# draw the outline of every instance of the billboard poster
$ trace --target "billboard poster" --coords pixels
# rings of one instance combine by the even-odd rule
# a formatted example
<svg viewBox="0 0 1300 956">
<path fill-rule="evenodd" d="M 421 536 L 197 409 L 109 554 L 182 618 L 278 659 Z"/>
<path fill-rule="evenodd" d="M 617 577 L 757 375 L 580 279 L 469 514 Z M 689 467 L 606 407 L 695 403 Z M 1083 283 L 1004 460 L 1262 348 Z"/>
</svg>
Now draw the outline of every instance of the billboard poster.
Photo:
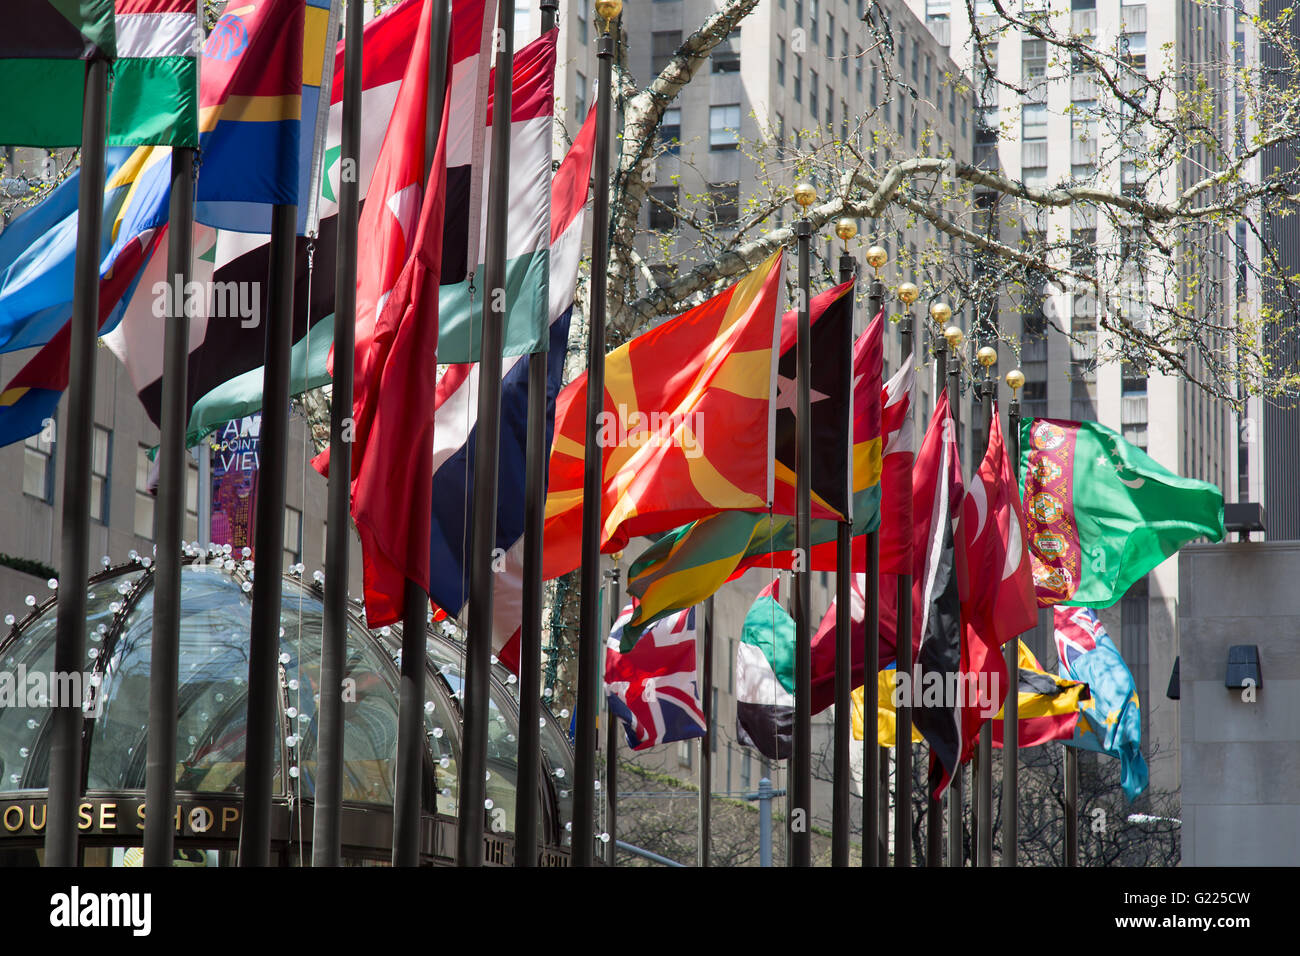
<svg viewBox="0 0 1300 956">
<path fill-rule="evenodd" d="M 237 554 L 242 547 L 253 547 L 254 521 L 259 455 L 261 417 L 260 413 L 226 423 L 214 435 L 212 445 L 211 541 L 213 545 L 231 545 Z"/>
</svg>

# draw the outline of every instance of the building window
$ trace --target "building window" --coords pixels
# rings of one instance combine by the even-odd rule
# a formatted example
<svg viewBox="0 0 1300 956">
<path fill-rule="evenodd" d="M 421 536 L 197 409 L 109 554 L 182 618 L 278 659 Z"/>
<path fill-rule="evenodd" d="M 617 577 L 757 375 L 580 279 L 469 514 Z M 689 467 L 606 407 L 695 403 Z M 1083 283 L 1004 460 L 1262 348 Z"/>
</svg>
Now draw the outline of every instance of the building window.
<svg viewBox="0 0 1300 956">
<path fill-rule="evenodd" d="M 752 784 L 752 754 L 750 748 L 746 747 L 742 749 L 740 772 L 740 783 L 742 789 L 747 790 L 751 788 Z"/>
<path fill-rule="evenodd" d="M 301 510 L 286 505 L 283 541 L 283 549 L 284 565 L 286 569 L 295 564 L 300 560 L 302 548 L 302 517 Z"/>
<path fill-rule="evenodd" d="M 575 121 L 579 124 L 585 121 L 588 112 L 586 96 L 587 90 L 587 80 L 583 72 L 575 72 L 575 79 L 574 105 Z"/>
<path fill-rule="evenodd" d="M 669 108 L 664 111 L 661 122 L 659 135 L 661 145 L 666 153 L 675 154 L 680 153 L 681 125 L 681 113 L 680 108 Z"/>
<path fill-rule="evenodd" d="M 694 738 L 689 738 L 678 741 L 677 752 L 679 765 L 688 768 L 692 766 L 692 754 L 694 743 Z"/>
<path fill-rule="evenodd" d="M 183 540 L 197 541 L 199 537 L 198 522 L 198 468 L 197 463 L 187 460 L 186 478 L 185 517 L 183 535 Z"/>
<path fill-rule="evenodd" d="M 1047 113 L 1046 106 L 1041 104 L 1026 104 L 1022 111 L 1022 139 L 1026 142 L 1030 141 L 1045 140 L 1047 136 Z"/>
<path fill-rule="evenodd" d="M 713 49 L 711 54 L 712 72 L 716 74 L 735 73 L 740 71 L 741 64 L 740 59 L 740 52 L 734 46 L 731 40 L 725 40 Z"/>
<path fill-rule="evenodd" d="M 682 31 L 656 31 L 652 33 L 652 51 L 651 70 L 653 74 L 657 75 L 671 62 L 682 43 Z"/>
<path fill-rule="evenodd" d="M 1122 59 L 1137 73 L 1146 74 L 1146 57 L 1147 53 L 1145 33 L 1129 33 L 1121 35 L 1121 51 Z"/>
<path fill-rule="evenodd" d="M 849 42 L 847 30 L 841 29 L 841 74 L 846 77 L 848 76 L 849 50 Z"/>
<path fill-rule="evenodd" d="M 718 705 L 719 691 L 716 686 L 712 688 L 712 699 L 711 704 L 709 732 L 710 740 L 710 748 L 712 752 L 716 753 L 718 749 L 718 737 L 717 733 L 718 713 Z"/>
<path fill-rule="evenodd" d="M 796 26 L 802 27 L 803 23 L 804 7 L 803 0 L 795 0 L 794 7 L 794 21 Z"/>
<path fill-rule="evenodd" d="M 793 92 L 793 97 L 796 103 L 801 102 L 802 92 L 802 57 L 796 54 L 795 58 Z"/>
<path fill-rule="evenodd" d="M 928 52 L 925 56 L 924 71 L 924 93 L 927 98 L 931 95 L 932 71 L 933 73 L 932 60 L 931 56 Z"/>
<path fill-rule="evenodd" d="M 829 132 L 833 125 L 833 93 L 829 84 L 826 86 L 825 129 Z"/>
<path fill-rule="evenodd" d="M 735 690 L 735 685 L 734 680 L 735 674 L 736 652 L 736 643 L 735 639 L 729 639 L 728 644 L 729 655 L 728 672 L 728 693 L 734 696 Z"/>
<path fill-rule="evenodd" d="M 834 56 L 834 45 L 835 19 L 833 14 L 828 13 L 826 37 L 826 55 L 828 58 Z"/>
<path fill-rule="evenodd" d="M 919 64 L 920 60 L 919 53 L 919 46 L 917 41 L 913 40 L 911 48 L 911 63 L 912 79 L 914 84 L 919 82 Z"/>
<path fill-rule="evenodd" d="M 153 537 L 154 497 L 149 488 L 149 481 L 153 463 L 149 456 L 150 446 L 139 444 L 137 448 L 137 459 L 135 493 L 134 533 L 138 536 L 151 539 Z"/>
<path fill-rule="evenodd" d="M 728 182 L 724 183 L 711 183 L 709 187 L 712 218 L 715 223 L 722 224 L 729 224 L 734 223 L 738 220 L 739 208 L 739 195 L 738 182 Z"/>
<path fill-rule="evenodd" d="M 815 44 L 817 41 L 817 27 L 819 16 L 818 0 L 809 0 L 809 20 L 811 39 Z"/>
<path fill-rule="evenodd" d="M 817 70 L 809 70 L 809 110 L 812 118 L 812 122 L 816 123 L 819 110 L 819 76 Z"/>
<path fill-rule="evenodd" d="M 582 4 L 575 4 L 578 24 L 578 39 L 581 44 L 586 45 L 589 41 L 589 33 L 587 7 Z"/>
<path fill-rule="evenodd" d="M 90 518 L 102 524 L 108 524 L 110 476 L 109 466 L 111 461 L 112 431 L 95 424 L 93 435 L 91 483 L 90 494 Z"/>
<path fill-rule="evenodd" d="M 649 220 L 649 228 L 656 230 L 674 230 L 677 225 L 675 210 L 677 209 L 679 189 L 676 184 L 666 186 L 655 186 L 650 189 Z"/>
<path fill-rule="evenodd" d="M 54 503 L 54 442 L 45 440 L 43 428 L 41 433 L 28 437 L 24 443 L 24 456 L 23 493 L 49 503 Z"/>
<path fill-rule="evenodd" d="M 740 104 L 728 104 L 719 106 L 710 106 L 710 148 L 716 150 L 735 149 L 738 144 L 738 132 L 740 124 Z"/>
<path fill-rule="evenodd" d="M 785 43 L 783 39 L 779 37 L 777 38 L 776 67 L 777 79 L 778 85 L 784 86 L 785 80 Z"/>
</svg>

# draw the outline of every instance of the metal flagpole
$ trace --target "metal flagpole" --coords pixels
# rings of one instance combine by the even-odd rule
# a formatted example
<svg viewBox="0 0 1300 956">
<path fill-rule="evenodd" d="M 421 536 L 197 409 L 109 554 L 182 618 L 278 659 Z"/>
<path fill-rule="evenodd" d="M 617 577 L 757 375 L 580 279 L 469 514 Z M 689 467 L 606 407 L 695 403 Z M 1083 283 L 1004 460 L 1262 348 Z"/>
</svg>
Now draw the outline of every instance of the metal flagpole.
<svg viewBox="0 0 1300 956">
<path fill-rule="evenodd" d="M 879 746 L 875 718 L 879 705 L 878 676 L 879 668 L 879 593 L 880 587 L 879 530 L 865 535 L 866 561 L 864 658 L 863 804 L 862 866 L 886 866 L 888 862 L 888 750 Z M 872 246 L 867 250 L 866 259 L 875 272 L 869 287 L 867 303 L 867 322 L 873 321 L 883 308 L 884 288 L 879 276 L 879 269 L 888 259 L 884 247 Z"/>
<path fill-rule="evenodd" d="M 280 734 L 277 725 L 278 666 L 289 415 L 290 369 L 296 249 L 297 204 L 281 204 L 273 206 L 266 325 L 262 423 L 257 497 L 255 507 L 254 549 L 257 565 L 252 590 L 244 800 L 238 859 L 240 866 L 267 866 L 270 862 L 272 792 Z"/>
<path fill-rule="evenodd" d="M 514 3 L 500 0 L 497 16 L 497 48 L 492 131 L 485 274 L 473 498 L 469 610 L 465 682 L 463 755 L 461 772 L 457 858 L 459 866 L 480 866 L 482 862 L 493 601 L 493 553 L 495 548 L 499 451 L 502 362 L 506 300 L 506 249 L 508 225 L 510 136 L 513 68 Z"/>
<path fill-rule="evenodd" d="M 806 210 L 816 201 L 816 190 L 809 182 L 795 185 L 794 198 L 803 211 L 795 230 L 798 241 L 798 311 L 796 386 L 796 555 L 802 566 L 795 569 L 793 592 L 796 630 L 795 653 L 795 709 L 793 733 L 792 770 L 789 788 L 791 796 L 789 826 L 790 865 L 800 867 L 811 866 L 811 832 L 810 828 L 812 771 L 811 716 L 811 574 L 808 564 L 811 547 L 811 455 L 810 248 L 812 229 Z"/>
<path fill-rule="evenodd" d="M 394 866 L 418 866 L 422 835 L 424 775 L 424 711 L 427 653 L 426 643 L 429 608 L 426 582 L 419 583 L 408 580 L 404 584 L 396 778 L 394 805 L 392 861 Z M 439 2 L 432 6 L 425 125 L 425 186 L 429 183 L 445 106 L 450 16 L 448 4 Z M 472 689 L 467 675 L 462 702 L 463 709 Z M 482 830 L 481 811 L 477 829 Z M 467 760 L 462 757 L 462 774 Z M 462 784 L 461 797 L 466 797 Z"/>
<path fill-rule="evenodd" d="M 1074 867 L 1079 866 L 1078 855 L 1079 765 L 1077 748 L 1063 745 L 1064 771 L 1065 849 L 1065 866 Z"/>
<path fill-rule="evenodd" d="M 618 737 L 619 733 L 618 721 L 608 704 L 608 696 L 606 696 L 606 782 L 605 786 L 606 816 L 606 865 L 616 866 L 617 838 Z M 611 586 L 610 629 L 621 614 L 620 571 L 616 566 L 608 572 Z"/>
<path fill-rule="evenodd" d="M 981 728 L 974 772 L 974 789 L 976 865 L 980 867 L 992 867 L 992 720 L 987 720 Z M 998 357 L 995 348 L 986 345 L 977 352 L 978 363 L 984 368 L 984 379 L 976 385 L 980 396 L 985 437 L 991 436 L 992 411 L 996 382 L 991 377 L 991 370 Z"/>
<path fill-rule="evenodd" d="M 894 866 L 911 867 L 912 803 L 912 716 L 910 699 L 905 696 L 896 711 L 895 764 L 895 843 Z M 897 576 L 896 625 L 896 667 L 900 673 L 911 675 L 914 667 L 912 628 L 912 577 L 911 573 Z M 903 360 L 915 363 L 913 325 L 911 306 L 919 296 L 919 289 L 910 281 L 898 286 L 897 294 L 904 305 L 904 314 L 899 324 Z M 914 401 L 909 401 L 907 415 L 902 428 L 913 429 Z"/>
<path fill-rule="evenodd" d="M 99 244 L 102 222 L 109 61 L 98 59 L 86 63 L 83 102 L 81 163 L 69 365 L 68 412 L 62 440 L 68 451 L 63 485 L 59 583 L 53 670 L 64 675 L 84 671 L 88 565 L 89 559 L 90 482 L 92 466 L 94 381 L 99 303 Z M 84 721 L 82 702 L 64 700 L 53 710 L 44 863 L 48 866 L 75 866 L 78 861 L 78 806 L 82 785 L 82 732 Z"/>
<path fill-rule="evenodd" d="M 519 657 L 520 728 L 516 804 L 516 838 L 515 865 L 520 868 L 536 866 L 538 853 L 538 833 L 540 760 L 542 576 L 543 538 L 547 452 L 545 439 L 548 359 L 546 350 L 528 355 L 529 394 L 526 445 L 525 505 L 522 609 Z M 559 0 L 541 0 L 541 34 L 546 35 L 556 24 Z M 611 845 L 615 842 L 611 826 Z"/>
<path fill-rule="evenodd" d="M 928 867 L 939 867 L 944 865 L 944 802 L 934 796 L 941 772 L 931 752 L 928 762 L 926 801 L 927 801 L 926 826 Z M 931 328 L 930 335 L 934 352 L 934 406 L 938 404 L 940 391 L 948 387 L 946 339 Z M 934 302 L 929 308 L 930 316 L 940 330 L 952 313 L 946 303 Z M 950 392 L 949 399 L 951 408 L 952 400 Z"/>
<path fill-rule="evenodd" d="M 837 524 L 836 553 L 836 664 L 834 690 L 835 702 L 832 827 L 832 866 L 849 866 L 850 767 L 852 666 L 851 583 L 852 567 L 853 423 L 850 415 L 846 437 L 848 459 L 845 520 Z M 872 855 L 867 849 L 875 844 L 870 833 L 875 816 L 874 787 L 867 784 L 876 777 L 874 764 L 863 761 L 863 861 Z M 841 284 L 854 281 L 857 273 L 856 261 L 848 251 L 848 241 L 857 235 L 857 226 L 854 220 L 845 217 L 836 224 L 836 234 L 845 244 L 839 263 L 839 280 Z M 851 317 L 845 328 L 845 340 L 841 343 L 840 368 L 850 399 L 853 385 L 853 325 Z M 855 290 L 850 293 L 850 309 Z"/>
<path fill-rule="evenodd" d="M 314 866 L 341 866 L 341 810 L 344 749 L 342 683 L 344 679 L 349 565 L 351 443 L 347 435 L 353 410 L 356 294 L 359 207 L 359 184 L 356 176 L 341 176 L 336 251 L 334 346 L 335 363 L 332 387 L 330 441 L 330 477 L 328 489 L 321 673 L 319 748 L 313 824 L 312 860 Z M 344 86 L 341 144 L 343 169 L 359 165 L 363 46 L 363 4 L 357 0 L 348 0 L 346 13 Z"/>
<path fill-rule="evenodd" d="M 599 607 L 599 558 L 602 515 L 602 452 L 595 444 L 604 403 L 604 376 L 610 161 L 609 151 L 612 117 L 612 61 L 614 53 L 613 28 L 622 8 L 622 0 L 596 0 L 595 9 L 606 25 L 598 41 L 599 91 L 594 167 L 595 191 L 593 201 L 589 328 L 587 350 L 587 388 L 580 585 L 580 611 L 575 748 L 575 786 L 573 808 L 572 861 L 574 866 L 590 866 L 594 863 L 593 823 L 595 776 L 596 712 L 592 704 L 600 690 L 596 653 L 602 641 Z"/>
<path fill-rule="evenodd" d="M 709 867 L 711 855 L 711 825 L 712 757 L 716 731 L 716 715 L 713 709 L 714 601 L 712 594 L 703 602 L 703 674 L 702 689 L 706 734 L 701 740 L 701 775 L 699 787 L 697 861 L 698 867 Z"/>
<path fill-rule="evenodd" d="M 958 868 L 964 866 L 964 796 L 965 768 L 959 761 L 952 779 L 948 796 L 948 866 Z M 961 329 L 954 323 L 944 330 L 944 337 L 948 345 L 947 358 L 948 390 L 955 434 L 961 436 L 960 406 L 961 348 L 963 337 Z M 956 440 L 960 449 L 960 436 Z"/>
<path fill-rule="evenodd" d="M 1013 675 L 1018 675 L 1018 641 L 1011 640 L 1004 647 L 1004 657 L 1009 684 L 1004 710 L 1003 735 L 1002 812 L 1002 867 L 1013 867 L 1017 866 L 1018 812 L 1017 772 L 1018 768 L 1018 682 Z M 1006 382 L 1013 392 L 1008 411 L 1009 428 L 1007 437 L 1013 473 L 1019 482 L 1020 452 L 1020 405 L 1017 392 L 1024 385 L 1025 377 L 1019 369 L 1014 369 L 1006 374 Z"/>
<path fill-rule="evenodd" d="M 151 867 L 170 866 L 174 855 L 175 790 L 182 544 L 184 531 L 185 489 L 188 458 L 185 447 L 187 392 L 189 285 L 192 278 L 194 161 L 196 150 L 189 148 L 172 149 L 168 244 L 169 299 L 164 337 L 164 360 L 159 483 L 155 514 L 155 540 L 159 546 L 156 558 L 149 694 L 149 727 L 146 767 L 146 805 L 155 809 L 145 819 L 144 864 Z"/>
</svg>

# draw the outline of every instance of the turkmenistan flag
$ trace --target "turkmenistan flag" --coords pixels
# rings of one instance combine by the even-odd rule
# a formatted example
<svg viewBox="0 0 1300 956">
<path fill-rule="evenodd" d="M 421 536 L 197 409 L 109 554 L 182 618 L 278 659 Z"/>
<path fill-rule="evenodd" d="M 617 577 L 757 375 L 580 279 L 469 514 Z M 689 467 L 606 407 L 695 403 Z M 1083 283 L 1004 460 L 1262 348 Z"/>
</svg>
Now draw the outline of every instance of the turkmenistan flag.
<svg viewBox="0 0 1300 956">
<path fill-rule="evenodd" d="M 1021 423 L 1021 482 L 1034 580 L 1039 606 L 1063 605 L 1107 607 L 1115 603 L 1130 586 L 1187 543 L 1202 536 L 1216 542 L 1224 537 L 1222 491 L 1214 484 L 1175 475 L 1118 434 L 1098 423 L 1028 418 Z"/>
<path fill-rule="evenodd" d="M 790 569 L 795 539 L 793 512 L 794 417 L 784 405 L 777 417 L 777 449 L 778 501 L 771 514 L 721 512 L 670 532 L 641 554 L 629 569 L 628 592 L 641 600 L 637 616 L 623 631 L 629 644 L 652 621 L 703 600 L 728 580 L 754 566 Z M 883 316 L 878 316 L 854 345 L 851 402 L 830 376 L 813 408 L 814 444 L 820 442 L 824 452 L 813 459 L 813 487 L 827 489 L 826 495 L 814 495 L 811 570 L 835 569 L 834 543 L 838 524 L 824 506 L 844 459 L 834 449 L 845 449 L 846 412 L 851 405 L 853 418 L 852 478 L 854 535 L 875 531 L 879 523 L 881 459 L 881 387 Z M 844 284 L 811 300 L 813 356 L 833 355 L 851 320 L 852 287 Z M 814 360 L 813 388 L 818 388 L 818 366 L 833 373 L 834 363 Z M 796 354 L 792 334 L 781 360 L 783 370 Z M 792 331 L 797 315 L 788 312 L 784 322 Z"/>
<path fill-rule="evenodd" d="M 740 743 L 753 747 L 769 759 L 787 759 L 791 756 L 794 699 L 787 687 L 793 687 L 795 623 L 778 601 L 778 579 L 761 592 L 747 614 L 742 629 L 742 638 L 737 647 L 736 673 L 737 713 L 737 737 Z"/>
</svg>

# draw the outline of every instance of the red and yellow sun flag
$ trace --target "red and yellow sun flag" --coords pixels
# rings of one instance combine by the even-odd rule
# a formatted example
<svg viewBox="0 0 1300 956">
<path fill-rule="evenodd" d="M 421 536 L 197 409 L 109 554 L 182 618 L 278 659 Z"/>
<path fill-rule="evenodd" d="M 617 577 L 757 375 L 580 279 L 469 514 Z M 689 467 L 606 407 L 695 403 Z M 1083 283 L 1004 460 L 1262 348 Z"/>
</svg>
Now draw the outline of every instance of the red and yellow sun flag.
<svg viewBox="0 0 1300 956">
<path fill-rule="evenodd" d="M 681 315 L 641 335 L 606 356 L 604 406 L 596 439 L 603 457 L 602 552 L 620 551 L 632 537 L 669 530 L 704 516 L 728 509 L 765 510 L 771 501 L 776 363 L 778 355 L 777 308 L 782 271 L 780 250 L 733 287 Z M 546 508 L 544 574 L 549 579 L 580 566 L 587 377 L 584 372 L 557 397 L 555 435 L 550 459 Z"/>
</svg>

